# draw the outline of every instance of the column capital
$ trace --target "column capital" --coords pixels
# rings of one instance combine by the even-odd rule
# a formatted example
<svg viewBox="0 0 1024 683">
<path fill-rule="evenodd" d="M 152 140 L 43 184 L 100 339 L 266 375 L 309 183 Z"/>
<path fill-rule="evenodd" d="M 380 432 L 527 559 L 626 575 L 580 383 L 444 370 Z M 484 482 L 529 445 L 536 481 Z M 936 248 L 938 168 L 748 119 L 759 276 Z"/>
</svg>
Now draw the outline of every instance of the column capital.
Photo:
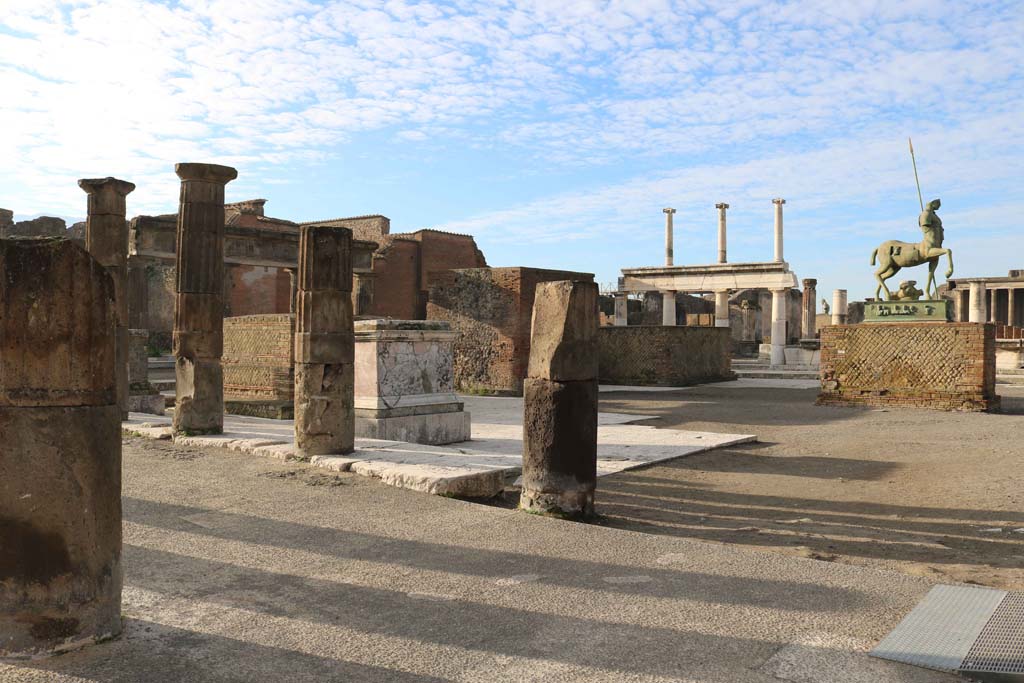
<svg viewBox="0 0 1024 683">
<path fill-rule="evenodd" d="M 676 213 L 676 209 L 674 208 L 664 208 L 662 212 L 670 215 Z"/>
<path fill-rule="evenodd" d="M 811 287 L 816 287 L 817 283 L 817 280 L 812 278 L 802 279 L 802 284 L 805 289 Z"/>
<path fill-rule="evenodd" d="M 786 203 L 786 200 L 782 198 L 774 198 L 773 200 L 772 198 L 772 203 L 778 205 L 782 205 Z"/>
<path fill-rule="evenodd" d="M 111 177 L 99 178 L 79 179 L 78 182 L 79 187 L 88 194 L 92 194 L 105 191 L 111 191 L 116 192 L 119 196 L 124 196 L 132 192 L 137 187 L 133 183 L 115 178 Z"/>
<path fill-rule="evenodd" d="M 238 177 L 237 170 L 231 167 L 214 164 L 198 163 L 176 163 L 175 172 L 182 181 L 198 181 L 225 184 Z"/>
<path fill-rule="evenodd" d="M 723 210 L 730 208 L 730 205 L 727 203 L 716 203 L 715 206 L 716 209 Z"/>
</svg>

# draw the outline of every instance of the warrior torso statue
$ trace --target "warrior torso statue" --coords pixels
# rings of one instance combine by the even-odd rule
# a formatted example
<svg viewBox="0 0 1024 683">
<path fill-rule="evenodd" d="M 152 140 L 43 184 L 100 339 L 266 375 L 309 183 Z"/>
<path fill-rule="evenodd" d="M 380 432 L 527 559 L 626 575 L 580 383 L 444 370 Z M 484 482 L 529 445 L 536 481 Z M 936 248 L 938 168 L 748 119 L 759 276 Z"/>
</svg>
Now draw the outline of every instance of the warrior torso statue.
<svg viewBox="0 0 1024 683">
<path fill-rule="evenodd" d="M 939 198 L 929 202 L 919 216 L 919 225 L 923 232 L 925 237 L 925 241 L 929 243 L 929 246 L 941 246 L 944 239 L 944 233 L 941 220 L 935 211 L 941 206 Z"/>
</svg>

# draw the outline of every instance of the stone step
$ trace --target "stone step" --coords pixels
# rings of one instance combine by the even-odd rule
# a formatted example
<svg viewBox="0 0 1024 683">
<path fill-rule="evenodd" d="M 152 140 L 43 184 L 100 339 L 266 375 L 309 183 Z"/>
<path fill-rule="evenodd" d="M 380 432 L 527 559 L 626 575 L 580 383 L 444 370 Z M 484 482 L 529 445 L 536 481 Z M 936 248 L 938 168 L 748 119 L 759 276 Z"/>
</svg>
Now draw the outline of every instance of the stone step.
<svg viewBox="0 0 1024 683">
<path fill-rule="evenodd" d="M 173 369 L 175 366 L 175 360 L 173 356 L 159 356 L 157 357 L 150 357 L 148 360 L 148 367 L 151 369 L 166 369 L 168 368 Z"/>
<path fill-rule="evenodd" d="M 996 378 L 997 384 L 1020 385 L 1024 385 L 1024 374 L 1005 374 L 998 372 Z"/>
<path fill-rule="evenodd" d="M 819 372 L 811 370 L 773 370 L 760 368 L 756 369 L 751 369 L 737 368 L 734 364 L 733 369 L 740 379 L 784 379 L 805 380 L 803 379 L 816 380 L 819 378 Z"/>
</svg>

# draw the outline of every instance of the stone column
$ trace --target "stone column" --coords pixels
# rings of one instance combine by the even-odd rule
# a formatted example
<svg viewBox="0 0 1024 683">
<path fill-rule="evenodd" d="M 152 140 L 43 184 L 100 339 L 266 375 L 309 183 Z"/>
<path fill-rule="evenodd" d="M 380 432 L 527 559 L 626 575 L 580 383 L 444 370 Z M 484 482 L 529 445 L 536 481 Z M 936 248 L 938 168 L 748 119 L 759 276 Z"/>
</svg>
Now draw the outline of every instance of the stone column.
<svg viewBox="0 0 1024 683">
<path fill-rule="evenodd" d="M 1007 288 L 1008 304 L 1007 325 L 1012 326 L 1017 326 L 1018 324 L 1016 313 L 1015 294 L 1015 288 Z"/>
<path fill-rule="evenodd" d="M 355 414 L 354 409 L 354 342 L 352 296 L 351 230 L 337 227 L 302 226 L 300 230 L 299 261 L 295 332 L 295 428 L 296 452 L 302 456 L 351 453 L 354 449 Z"/>
<path fill-rule="evenodd" d="M 662 294 L 662 300 L 663 326 L 674 326 L 677 324 L 676 311 L 676 291 L 664 291 Z"/>
<path fill-rule="evenodd" d="M 988 310 L 988 322 L 993 323 L 997 323 L 997 303 L 996 290 L 993 288 L 987 288 Z"/>
<path fill-rule="evenodd" d="M 674 208 L 666 208 L 662 210 L 666 215 L 665 238 L 665 266 L 674 266 L 673 241 L 673 216 L 676 211 Z"/>
<path fill-rule="evenodd" d="M 715 327 L 730 327 L 729 316 L 729 290 L 715 292 Z"/>
<path fill-rule="evenodd" d="M 531 346 L 527 377 L 524 387 L 523 458 L 522 489 L 520 507 L 524 510 L 585 517 L 593 514 L 596 471 L 598 378 L 597 355 L 597 285 L 589 282 L 557 281 L 538 284 L 536 292 L 532 323 Z"/>
<path fill-rule="evenodd" d="M 802 311 L 802 322 L 803 338 L 812 339 L 816 337 L 816 318 L 817 298 L 816 289 L 817 279 L 804 279 L 802 282 L 803 288 Z"/>
<path fill-rule="evenodd" d="M 969 317 L 968 321 L 974 323 L 984 323 L 986 319 L 985 302 L 985 285 L 980 282 L 970 282 L 970 294 Z"/>
<path fill-rule="evenodd" d="M 85 240 L 86 248 L 100 264 L 107 268 L 113 280 L 115 289 L 115 306 L 117 322 L 115 337 L 117 402 L 124 420 L 128 417 L 129 378 L 128 373 L 128 276 L 127 269 L 128 229 L 126 219 L 126 195 L 135 189 L 134 183 L 108 177 L 96 179 L 79 179 L 78 184 L 88 195 Z"/>
<path fill-rule="evenodd" d="M 370 313 L 373 301 L 374 283 L 375 274 L 371 272 L 361 271 L 356 271 L 353 275 L 353 303 L 355 316 L 370 316 Z"/>
<path fill-rule="evenodd" d="M 726 212 L 729 207 L 728 203 L 718 203 L 714 205 L 718 211 L 718 263 L 727 263 L 727 233 Z"/>
<path fill-rule="evenodd" d="M 224 193 L 226 183 L 238 177 L 235 169 L 214 164 L 180 163 L 174 168 L 181 181 L 180 200 L 177 229 L 176 274 L 176 295 L 174 319 L 173 344 L 176 366 L 176 401 L 173 420 L 174 431 L 195 434 L 213 434 L 223 432 L 223 379 L 222 370 L 224 295 Z"/>
<path fill-rule="evenodd" d="M 832 324 L 837 325 L 846 324 L 847 319 L 848 305 L 847 290 L 843 289 L 835 289 L 833 295 L 832 314 Z"/>
<path fill-rule="evenodd" d="M 743 300 L 741 304 L 741 319 L 742 323 L 741 340 L 747 342 L 751 342 L 755 341 L 756 309 L 749 300 Z"/>
<path fill-rule="evenodd" d="M 776 198 L 772 200 L 774 207 L 774 262 L 784 262 L 783 239 L 783 205 L 787 202 L 781 198 Z"/>
<path fill-rule="evenodd" d="M 772 290 L 772 315 L 771 338 L 771 366 L 785 365 L 785 350 L 787 331 L 787 289 Z"/>
<path fill-rule="evenodd" d="M 628 295 L 625 293 L 616 293 L 614 296 L 614 326 L 628 326 Z"/>
<path fill-rule="evenodd" d="M 0 240 L 0 436 L 0 657 L 37 657 L 75 648 L 117 635 L 121 630 L 121 411 L 117 404 L 115 372 L 115 286 L 106 268 L 70 240 Z"/>
</svg>

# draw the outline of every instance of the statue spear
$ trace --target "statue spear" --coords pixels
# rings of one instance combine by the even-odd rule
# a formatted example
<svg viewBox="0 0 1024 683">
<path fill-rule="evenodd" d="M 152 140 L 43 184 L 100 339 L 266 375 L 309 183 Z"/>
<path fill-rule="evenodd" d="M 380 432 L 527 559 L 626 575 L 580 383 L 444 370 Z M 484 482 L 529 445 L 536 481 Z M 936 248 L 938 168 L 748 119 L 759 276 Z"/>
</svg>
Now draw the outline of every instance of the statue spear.
<svg viewBox="0 0 1024 683">
<path fill-rule="evenodd" d="M 908 136 L 908 142 L 914 170 L 915 178 L 921 211 L 923 212 L 923 203 L 916 165 L 916 159 L 914 154 L 914 150 L 912 145 L 912 141 Z"/>
</svg>

